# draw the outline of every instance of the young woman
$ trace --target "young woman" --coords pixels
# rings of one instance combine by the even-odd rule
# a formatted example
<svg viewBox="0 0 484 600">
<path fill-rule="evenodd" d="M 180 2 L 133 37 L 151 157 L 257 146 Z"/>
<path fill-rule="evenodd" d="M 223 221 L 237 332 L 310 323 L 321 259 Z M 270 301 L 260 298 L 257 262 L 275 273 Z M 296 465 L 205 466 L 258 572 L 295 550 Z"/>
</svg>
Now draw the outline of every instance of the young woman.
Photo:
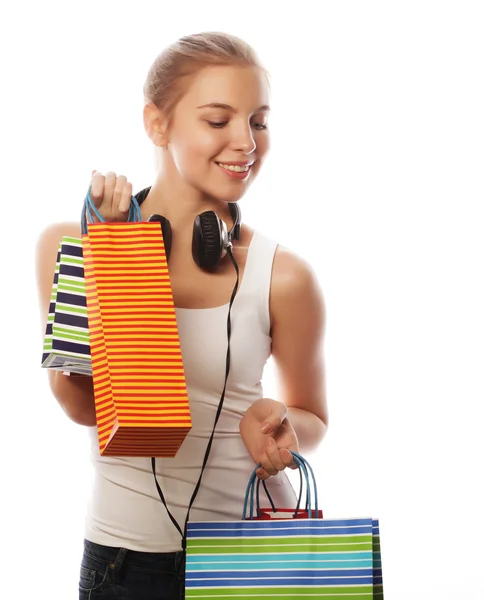
<svg viewBox="0 0 484 600">
<path fill-rule="evenodd" d="M 227 34 L 208 33 L 184 37 L 163 51 L 151 67 L 145 85 L 144 128 L 159 154 L 158 171 L 151 187 L 138 196 L 144 221 L 154 214 L 164 215 L 172 226 L 172 240 L 169 267 L 190 403 L 193 427 L 174 459 L 156 459 L 156 475 L 171 513 L 182 528 L 198 477 L 224 384 L 227 347 L 227 314 L 236 276 L 232 260 L 217 250 L 216 266 L 200 268 L 193 245 L 194 225 L 201 213 L 213 210 L 231 231 L 237 216 L 232 204 L 240 200 L 261 169 L 269 147 L 269 90 L 267 76 L 251 48 L 241 40 Z M 295 496 L 284 470 L 294 466 L 289 449 L 306 453 L 316 448 L 325 434 L 327 423 L 322 342 L 325 316 L 321 291 L 308 264 L 242 222 L 238 239 L 233 240 L 233 256 L 240 270 L 240 285 L 232 308 L 231 365 L 223 407 L 199 492 L 190 511 L 190 521 L 240 520 L 245 489 L 254 466 L 260 462 L 259 477 L 265 480 L 277 506 L 295 506 Z M 98 451 L 92 379 L 49 371 L 49 382 L 54 395 L 71 420 L 90 428 L 95 479 L 87 521 L 79 589 L 80 599 L 177 600 L 184 597 L 184 555 L 180 536 L 157 492 L 149 458 L 101 457 Z M 93 200 L 105 221 L 126 220 L 133 189 L 125 176 L 93 172 L 91 192 Z M 47 313 L 58 242 L 63 235 L 81 236 L 79 223 L 51 225 L 41 236 L 38 248 L 38 282 L 42 310 Z M 263 398 L 261 382 L 264 366 L 271 353 L 277 363 L 282 391 L 278 399 Z"/>
</svg>

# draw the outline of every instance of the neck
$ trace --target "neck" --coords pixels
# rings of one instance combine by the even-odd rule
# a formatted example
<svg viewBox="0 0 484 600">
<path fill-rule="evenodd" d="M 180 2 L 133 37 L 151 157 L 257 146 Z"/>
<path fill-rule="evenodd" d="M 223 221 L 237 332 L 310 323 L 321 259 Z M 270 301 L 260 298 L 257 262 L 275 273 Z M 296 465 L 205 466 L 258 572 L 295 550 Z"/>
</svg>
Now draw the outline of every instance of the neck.
<svg viewBox="0 0 484 600">
<path fill-rule="evenodd" d="M 212 210 L 216 212 L 221 219 L 225 221 L 229 230 L 232 225 L 232 220 L 227 203 L 208 196 L 176 178 L 170 178 L 164 173 L 159 173 L 146 198 L 141 207 L 143 220 L 147 220 L 151 214 L 161 214 L 169 220 L 173 230 L 182 231 L 186 230 L 191 232 L 196 216 L 202 212 Z"/>
</svg>

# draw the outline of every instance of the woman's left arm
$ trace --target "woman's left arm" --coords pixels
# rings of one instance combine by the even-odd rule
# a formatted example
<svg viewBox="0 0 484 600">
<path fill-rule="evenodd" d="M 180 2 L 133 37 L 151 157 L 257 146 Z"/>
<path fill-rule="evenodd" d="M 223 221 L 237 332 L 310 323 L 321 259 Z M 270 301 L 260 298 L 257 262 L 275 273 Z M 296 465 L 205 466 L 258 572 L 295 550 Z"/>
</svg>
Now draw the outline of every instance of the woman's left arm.
<svg viewBox="0 0 484 600">
<path fill-rule="evenodd" d="M 297 435 L 300 451 L 304 453 L 313 451 L 319 444 L 325 435 L 328 424 L 328 413 L 326 395 L 324 357 L 325 305 L 317 279 L 309 265 L 300 258 L 283 249 L 279 249 L 275 256 L 270 300 L 272 352 L 278 371 L 281 393 L 279 400 L 287 406 L 289 419 Z"/>
<path fill-rule="evenodd" d="M 261 479 L 273 475 L 287 467 L 295 466 L 288 450 L 300 450 L 303 454 L 313 451 L 319 444 L 327 431 L 328 415 L 325 386 L 325 374 L 323 352 L 323 343 L 325 324 L 325 310 L 323 296 L 315 276 L 307 263 L 286 250 L 279 248 L 274 260 L 270 299 L 272 352 L 279 374 L 281 397 L 277 400 L 263 398 L 253 404 L 242 419 L 240 429 L 245 443 L 256 463 L 262 463 L 262 468 L 257 472 Z"/>
</svg>

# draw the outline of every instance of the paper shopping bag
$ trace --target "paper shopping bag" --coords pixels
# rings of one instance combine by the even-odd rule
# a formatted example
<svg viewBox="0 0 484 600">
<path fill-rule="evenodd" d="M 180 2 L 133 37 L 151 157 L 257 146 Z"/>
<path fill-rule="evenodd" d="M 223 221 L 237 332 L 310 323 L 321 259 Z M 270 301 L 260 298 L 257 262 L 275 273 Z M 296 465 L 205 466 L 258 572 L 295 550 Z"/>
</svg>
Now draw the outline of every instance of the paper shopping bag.
<svg viewBox="0 0 484 600">
<path fill-rule="evenodd" d="M 159 223 L 90 223 L 82 238 L 95 400 L 100 454 L 105 455 L 161 457 L 173 457 L 191 428 L 190 412 L 174 306 L 165 252 Z"/>
<path fill-rule="evenodd" d="M 91 374 L 90 343 L 88 325 L 81 238 L 63 237 L 60 243 L 49 312 L 48 324 L 44 341 L 43 367 L 57 369 L 68 373 Z"/>
<path fill-rule="evenodd" d="M 51 363 L 55 361 L 55 357 L 52 352 L 52 329 L 55 313 L 55 307 L 56 301 L 58 280 L 60 261 L 61 243 L 59 243 L 53 281 L 52 289 L 50 298 L 49 309 L 44 340 L 42 358 L 42 367 L 49 368 Z"/>
<path fill-rule="evenodd" d="M 296 519 L 255 520 L 251 515 L 248 520 L 225 522 L 187 523 L 186 599 L 224 598 L 278 600 L 299 600 L 303 598 L 334 600 L 350 599 L 383 600 L 383 593 L 378 520 L 370 518 L 340 519 L 324 519 L 320 518 Z"/>
</svg>

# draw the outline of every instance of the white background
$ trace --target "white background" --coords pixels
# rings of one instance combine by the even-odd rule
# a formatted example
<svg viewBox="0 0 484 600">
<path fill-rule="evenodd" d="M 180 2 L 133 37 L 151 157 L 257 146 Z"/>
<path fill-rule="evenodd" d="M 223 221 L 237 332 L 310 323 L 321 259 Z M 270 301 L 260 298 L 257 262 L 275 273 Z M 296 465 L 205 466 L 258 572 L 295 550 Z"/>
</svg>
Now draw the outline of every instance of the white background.
<svg viewBox="0 0 484 600">
<path fill-rule="evenodd" d="M 482 279 L 483 227 L 484 90 L 483 86 L 484 22 L 481 2 L 418 1 L 246 2 L 83 2 L 19 2 L 1 7 L 1 164 L 2 188 L 1 279 L 2 351 L 1 418 L 1 598 L 75 599 L 90 471 L 86 431 L 68 421 L 48 391 L 45 372 L 40 369 L 41 339 L 34 273 L 35 241 L 43 227 L 54 220 L 77 219 L 92 168 L 126 173 L 137 189 L 150 184 L 153 173 L 152 150 L 142 128 L 142 85 L 149 65 L 163 47 L 181 35 L 206 30 L 223 30 L 242 36 L 255 47 L 273 77 L 272 154 L 260 178 L 242 204 L 244 219 L 311 261 L 325 293 L 328 320 L 326 344 L 330 430 L 313 462 L 317 470 L 325 516 L 376 516 L 380 518 L 386 600 L 483 599 L 482 457 L 484 298 Z M 267 390 L 271 394 L 275 383 L 268 371 Z"/>
</svg>

